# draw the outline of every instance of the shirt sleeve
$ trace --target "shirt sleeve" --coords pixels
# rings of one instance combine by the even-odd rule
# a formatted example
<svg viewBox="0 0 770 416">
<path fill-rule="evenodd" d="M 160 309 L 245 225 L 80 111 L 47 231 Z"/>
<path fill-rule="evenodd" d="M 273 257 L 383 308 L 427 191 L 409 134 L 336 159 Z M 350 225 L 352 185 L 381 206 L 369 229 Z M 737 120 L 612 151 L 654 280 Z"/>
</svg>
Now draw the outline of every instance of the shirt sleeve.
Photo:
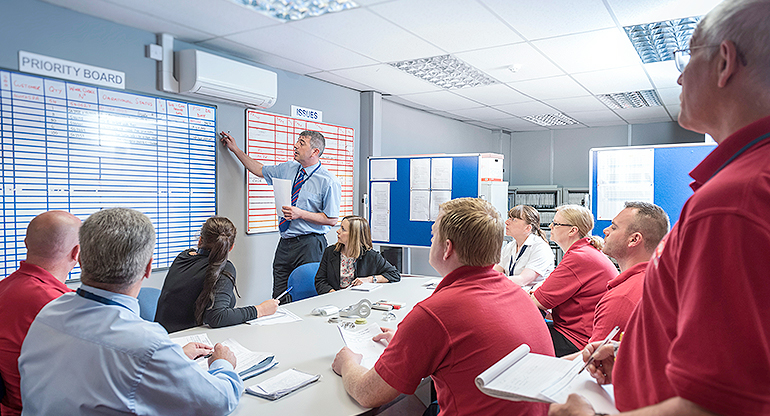
<svg viewBox="0 0 770 416">
<path fill-rule="evenodd" d="M 235 301 L 234 296 L 234 286 L 230 278 L 223 274 L 218 281 L 214 289 L 215 293 L 212 307 L 204 312 L 203 322 L 209 324 L 212 328 L 216 328 L 239 324 L 257 318 L 257 311 L 256 307 L 251 305 L 246 307 L 234 308 Z M 223 272 L 228 270 L 235 279 L 235 268 L 229 261 Z"/>
<path fill-rule="evenodd" d="M 754 415 L 766 414 L 770 406 L 770 352 L 770 316 L 766 305 L 770 295 L 770 281 L 767 277 L 770 261 L 767 250 L 770 245 L 770 224 L 761 212 L 736 211 L 691 220 L 680 236 L 678 251 L 682 256 L 677 263 L 678 276 L 676 291 L 678 300 L 677 333 L 668 351 L 669 363 L 666 367 L 666 374 L 678 395 L 716 413 Z"/>
<path fill-rule="evenodd" d="M 341 196 L 341 185 L 338 180 L 332 179 L 329 187 L 328 186 L 324 195 L 324 200 L 323 213 L 329 218 L 338 218 L 340 214 Z"/>
<path fill-rule="evenodd" d="M 609 291 L 596 305 L 593 328 L 589 342 L 603 341 L 616 326 L 620 326 L 620 332 L 612 339 L 619 342 L 621 334 L 625 329 L 629 318 L 636 305 L 634 301 L 625 296 L 612 296 Z"/>
<path fill-rule="evenodd" d="M 581 283 L 570 266 L 569 262 L 562 261 L 543 283 L 534 293 L 535 298 L 547 309 L 551 309 L 558 306 L 572 297 L 581 288 Z"/>
<path fill-rule="evenodd" d="M 213 362 L 208 372 L 184 355 L 181 347 L 170 340 L 164 340 L 149 361 L 136 388 L 135 401 L 137 415 L 154 415 L 177 414 L 182 409 L 189 409 L 192 404 L 197 414 L 215 415 L 228 415 L 235 409 L 244 390 L 243 382 L 233 369 L 231 364 L 224 359 Z"/>
<path fill-rule="evenodd" d="M 447 330 L 438 318 L 418 304 L 405 318 L 399 326 L 393 338 L 373 368 L 385 382 L 398 391 L 405 394 L 413 394 L 423 378 L 435 373 L 443 361 L 449 350 L 449 335 Z"/>
<path fill-rule="evenodd" d="M 532 251 L 526 264 L 524 267 L 532 270 L 536 272 L 541 276 L 547 276 L 549 271 L 554 269 L 554 257 L 553 252 L 548 244 L 541 244 L 539 242 L 529 247 Z"/>
</svg>

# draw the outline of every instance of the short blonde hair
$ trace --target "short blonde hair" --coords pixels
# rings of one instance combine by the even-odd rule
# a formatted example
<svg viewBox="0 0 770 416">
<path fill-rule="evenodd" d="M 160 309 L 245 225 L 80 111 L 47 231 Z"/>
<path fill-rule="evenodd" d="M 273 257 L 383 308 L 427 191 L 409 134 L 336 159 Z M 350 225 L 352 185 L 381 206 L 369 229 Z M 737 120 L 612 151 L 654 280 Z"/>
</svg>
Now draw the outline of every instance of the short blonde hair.
<svg viewBox="0 0 770 416">
<path fill-rule="evenodd" d="M 365 252 L 373 248 L 370 229 L 368 222 L 365 218 L 358 216 L 345 216 L 342 221 L 347 220 L 349 224 L 348 237 L 348 244 L 351 245 L 350 249 L 353 258 L 358 258 Z M 335 251 L 341 251 L 344 245 L 338 241 L 335 246 Z"/>
<path fill-rule="evenodd" d="M 557 207 L 557 210 L 567 223 L 577 227 L 581 238 L 586 237 L 590 237 L 590 243 L 599 250 L 602 250 L 603 246 L 603 240 L 601 237 L 590 235 L 594 227 L 594 221 L 593 214 L 585 207 L 577 205 L 564 205 Z"/>
<path fill-rule="evenodd" d="M 488 266 L 499 262 L 505 227 L 504 221 L 498 212 L 490 202 L 476 198 L 459 198 L 442 203 L 440 208 L 443 213 L 438 224 L 438 233 L 436 237 L 440 240 L 450 240 L 458 254 L 458 258 L 462 264 L 470 266 Z"/>
</svg>

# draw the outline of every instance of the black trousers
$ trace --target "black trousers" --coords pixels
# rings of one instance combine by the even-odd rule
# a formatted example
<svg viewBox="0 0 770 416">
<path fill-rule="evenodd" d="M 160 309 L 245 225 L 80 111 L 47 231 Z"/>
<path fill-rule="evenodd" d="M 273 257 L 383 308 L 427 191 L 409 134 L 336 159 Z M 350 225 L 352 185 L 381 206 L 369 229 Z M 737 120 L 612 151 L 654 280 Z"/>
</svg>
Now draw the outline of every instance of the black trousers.
<svg viewBox="0 0 770 416">
<path fill-rule="evenodd" d="M 320 262 L 323 252 L 327 246 L 327 241 L 324 235 L 320 234 L 313 233 L 291 238 L 281 238 L 275 253 L 273 265 L 273 298 L 275 298 L 287 289 L 289 276 L 292 271 L 299 266 L 307 263 L 316 262 Z M 291 302 L 291 295 L 289 294 L 281 298 L 281 304 L 283 304 Z"/>
<path fill-rule="evenodd" d="M 571 341 L 562 334 L 555 329 L 552 321 L 547 323 L 554 347 L 556 357 L 560 357 L 574 353 L 580 351 Z"/>
</svg>

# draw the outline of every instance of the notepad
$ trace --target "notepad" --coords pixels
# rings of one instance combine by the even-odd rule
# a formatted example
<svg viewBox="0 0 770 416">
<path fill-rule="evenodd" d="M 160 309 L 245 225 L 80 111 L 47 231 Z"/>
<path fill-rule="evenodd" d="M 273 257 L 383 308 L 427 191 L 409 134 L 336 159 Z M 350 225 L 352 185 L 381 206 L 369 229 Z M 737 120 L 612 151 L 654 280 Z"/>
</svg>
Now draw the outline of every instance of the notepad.
<svg viewBox="0 0 770 416">
<path fill-rule="evenodd" d="M 267 371 L 279 364 L 272 353 L 254 352 L 249 350 L 233 339 L 227 339 L 221 343 L 228 347 L 235 356 L 237 365 L 235 371 L 245 380 Z M 183 346 L 190 342 L 199 342 L 214 347 L 206 333 L 182 337 L 172 338 L 171 340 L 179 345 Z M 208 359 L 203 356 L 195 360 L 198 365 L 204 370 L 208 370 Z"/>
<path fill-rule="evenodd" d="M 584 363 L 581 356 L 571 361 L 530 352 L 529 345 L 523 344 L 475 378 L 475 382 L 480 391 L 490 396 L 515 401 L 528 401 L 552 403 L 564 403 L 570 393 L 582 394 L 591 404 L 598 413 L 617 414 L 612 393 L 595 382 L 587 371 L 578 374 Z"/>
<path fill-rule="evenodd" d="M 275 313 L 271 315 L 264 316 L 253 320 L 247 321 L 248 324 L 254 324 L 262 326 L 294 322 L 298 321 L 302 321 L 302 318 L 290 311 L 281 307 L 279 307 Z"/>
<path fill-rule="evenodd" d="M 245 391 L 250 394 L 270 400 L 276 400 L 290 393 L 300 389 L 320 379 L 320 375 L 312 375 L 292 368 L 283 372 L 260 383 L 247 387 Z"/>
<path fill-rule="evenodd" d="M 371 283 L 362 283 L 362 284 L 350 287 L 352 288 L 350 289 L 356 291 L 371 292 L 381 288 L 383 284 Z"/>
<path fill-rule="evenodd" d="M 372 368 L 386 347 L 385 342 L 376 342 L 371 339 L 375 336 L 382 333 L 380 326 L 374 322 L 369 324 L 357 326 L 353 329 L 346 329 L 339 325 L 338 326 L 341 335 L 347 347 L 355 353 L 364 355 L 360 364 L 368 369 Z"/>
</svg>

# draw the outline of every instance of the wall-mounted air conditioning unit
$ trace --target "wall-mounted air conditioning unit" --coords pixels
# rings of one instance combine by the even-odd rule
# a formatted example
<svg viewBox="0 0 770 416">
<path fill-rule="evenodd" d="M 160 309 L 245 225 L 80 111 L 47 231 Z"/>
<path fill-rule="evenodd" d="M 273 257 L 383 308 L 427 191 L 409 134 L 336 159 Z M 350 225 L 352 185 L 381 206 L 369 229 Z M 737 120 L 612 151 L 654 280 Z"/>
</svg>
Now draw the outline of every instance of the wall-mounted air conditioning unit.
<svg viewBox="0 0 770 416">
<path fill-rule="evenodd" d="M 273 72 L 197 50 L 193 49 L 179 51 L 174 53 L 174 74 L 179 83 L 179 92 L 183 94 L 196 95 L 211 99 L 242 103 L 248 107 L 265 108 L 273 107 L 277 98 L 277 74 Z"/>
</svg>

